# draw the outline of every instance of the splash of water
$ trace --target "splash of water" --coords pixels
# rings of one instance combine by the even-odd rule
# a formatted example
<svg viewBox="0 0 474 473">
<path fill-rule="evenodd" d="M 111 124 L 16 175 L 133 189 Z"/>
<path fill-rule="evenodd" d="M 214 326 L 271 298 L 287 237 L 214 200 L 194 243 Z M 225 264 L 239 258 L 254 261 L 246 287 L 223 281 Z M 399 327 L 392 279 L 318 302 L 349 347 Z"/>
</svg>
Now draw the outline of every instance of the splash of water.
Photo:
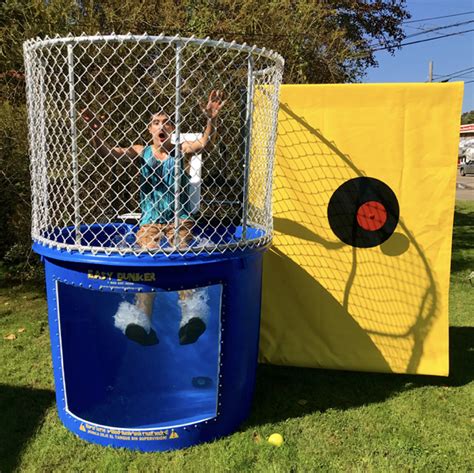
<svg viewBox="0 0 474 473">
<path fill-rule="evenodd" d="M 149 317 L 135 305 L 125 301 L 120 303 L 117 311 L 114 317 L 114 325 L 125 334 L 125 330 L 129 324 L 136 324 L 142 326 L 148 334 L 151 329 L 151 321 Z"/>
<path fill-rule="evenodd" d="M 209 299 L 207 288 L 200 288 L 187 291 L 184 297 L 179 299 L 178 303 L 181 308 L 182 317 L 181 319 L 180 326 L 184 325 L 191 319 L 195 317 L 200 318 L 206 323 L 210 312 L 210 308 L 208 303 Z"/>
</svg>

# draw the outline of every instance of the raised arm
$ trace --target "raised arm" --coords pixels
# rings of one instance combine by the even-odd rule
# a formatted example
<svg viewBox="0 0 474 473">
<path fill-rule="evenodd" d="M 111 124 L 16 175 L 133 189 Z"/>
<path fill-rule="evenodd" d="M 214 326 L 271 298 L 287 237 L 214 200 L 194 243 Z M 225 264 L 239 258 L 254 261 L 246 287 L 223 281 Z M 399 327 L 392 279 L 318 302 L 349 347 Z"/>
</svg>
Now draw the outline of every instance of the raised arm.
<svg viewBox="0 0 474 473">
<path fill-rule="evenodd" d="M 216 119 L 222 107 L 224 106 L 225 102 L 222 91 L 212 90 L 210 93 L 207 104 L 203 109 L 203 113 L 207 116 L 207 122 L 202 137 L 194 141 L 186 141 L 182 143 L 182 152 L 189 155 L 198 154 L 206 148 L 212 140 L 213 135 L 215 131 L 215 125 Z"/>
<path fill-rule="evenodd" d="M 81 113 L 82 118 L 87 124 L 92 133 L 92 142 L 98 153 L 102 157 L 112 156 L 117 159 L 124 157 L 133 158 L 139 155 L 143 149 L 143 145 L 133 145 L 127 148 L 121 147 L 110 147 L 103 136 L 103 129 L 102 117 L 98 118 L 88 110 L 83 110 Z"/>
</svg>

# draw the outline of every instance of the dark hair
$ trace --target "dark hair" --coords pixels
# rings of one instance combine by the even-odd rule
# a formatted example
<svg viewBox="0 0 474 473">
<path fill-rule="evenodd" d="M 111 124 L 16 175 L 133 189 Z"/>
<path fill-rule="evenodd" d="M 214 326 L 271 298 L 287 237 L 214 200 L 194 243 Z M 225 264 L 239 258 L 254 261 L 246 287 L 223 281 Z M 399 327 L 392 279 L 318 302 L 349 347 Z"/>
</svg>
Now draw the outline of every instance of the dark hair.
<svg viewBox="0 0 474 473">
<path fill-rule="evenodd" d="M 164 115 L 168 117 L 170 119 L 172 119 L 174 115 L 174 109 L 172 112 L 168 109 L 171 107 L 164 107 L 158 106 L 152 109 L 149 109 L 147 113 L 148 113 L 149 121 L 156 115 Z"/>
</svg>

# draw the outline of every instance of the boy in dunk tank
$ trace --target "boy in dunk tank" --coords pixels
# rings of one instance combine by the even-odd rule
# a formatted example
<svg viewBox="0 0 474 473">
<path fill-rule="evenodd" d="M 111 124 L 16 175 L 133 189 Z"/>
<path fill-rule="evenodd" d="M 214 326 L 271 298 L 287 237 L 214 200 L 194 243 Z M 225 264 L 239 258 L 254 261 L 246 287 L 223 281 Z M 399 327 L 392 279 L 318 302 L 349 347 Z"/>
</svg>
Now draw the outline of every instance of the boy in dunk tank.
<svg viewBox="0 0 474 473">
<path fill-rule="evenodd" d="M 148 130 L 151 135 L 152 143 L 146 146 L 135 144 L 128 147 L 109 147 L 101 132 L 102 122 L 88 110 L 82 111 L 82 117 L 93 132 L 93 143 L 98 153 L 104 157 L 111 155 L 118 159 L 125 157 L 133 159 L 140 159 L 140 202 L 141 212 L 140 227 L 136 237 L 136 244 L 143 249 L 155 249 L 167 242 L 172 248 L 185 249 L 193 238 L 189 188 L 191 157 L 200 153 L 208 147 L 215 130 L 216 119 L 225 102 L 222 92 L 214 90 L 209 93 L 207 104 L 202 108 L 207 120 L 203 134 L 198 140 L 181 142 L 180 148 L 182 167 L 177 187 L 176 183 L 175 166 L 176 165 L 175 146 L 172 142 L 172 137 L 175 127 L 169 115 L 162 109 L 151 115 Z M 133 304 L 125 301 L 121 303 L 114 317 L 116 327 L 121 330 L 130 339 L 144 346 L 159 344 L 158 336 L 152 327 L 151 320 L 156 293 L 138 293 Z M 209 311 L 207 290 L 203 289 L 179 290 L 179 304 L 181 311 L 181 319 L 179 333 L 179 344 L 184 345 L 196 342 L 206 329 L 206 321 Z M 175 204 L 178 196 L 179 206 L 178 224 L 175 223 Z"/>
</svg>

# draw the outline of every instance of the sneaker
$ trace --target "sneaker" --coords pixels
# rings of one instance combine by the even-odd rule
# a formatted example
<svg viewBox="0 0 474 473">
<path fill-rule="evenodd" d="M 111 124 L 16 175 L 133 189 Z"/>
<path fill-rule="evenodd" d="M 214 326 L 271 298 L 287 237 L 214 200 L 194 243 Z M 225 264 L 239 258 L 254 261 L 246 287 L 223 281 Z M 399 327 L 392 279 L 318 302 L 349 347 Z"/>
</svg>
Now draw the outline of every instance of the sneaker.
<svg viewBox="0 0 474 473">
<path fill-rule="evenodd" d="M 129 339 L 144 346 L 156 345 L 159 342 L 156 333 L 152 328 L 150 318 L 141 310 L 135 305 L 125 301 L 124 301 L 119 304 L 116 314 L 114 316 L 114 326 L 123 332 Z"/>
<path fill-rule="evenodd" d="M 125 335 L 131 340 L 141 345 L 146 346 L 158 345 L 159 341 L 155 331 L 151 327 L 150 332 L 146 332 L 145 328 L 140 325 L 133 323 L 126 326 Z"/>
<path fill-rule="evenodd" d="M 206 325 L 202 319 L 198 317 L 193 317 L 186 322 L 186 324 L 180 327 L 178 335 L 179 335 L 179 341 L 180 345 L 185 345 L 195 343 L 198 339 L 204 332 L 206 329 Z"/>
</svg>

